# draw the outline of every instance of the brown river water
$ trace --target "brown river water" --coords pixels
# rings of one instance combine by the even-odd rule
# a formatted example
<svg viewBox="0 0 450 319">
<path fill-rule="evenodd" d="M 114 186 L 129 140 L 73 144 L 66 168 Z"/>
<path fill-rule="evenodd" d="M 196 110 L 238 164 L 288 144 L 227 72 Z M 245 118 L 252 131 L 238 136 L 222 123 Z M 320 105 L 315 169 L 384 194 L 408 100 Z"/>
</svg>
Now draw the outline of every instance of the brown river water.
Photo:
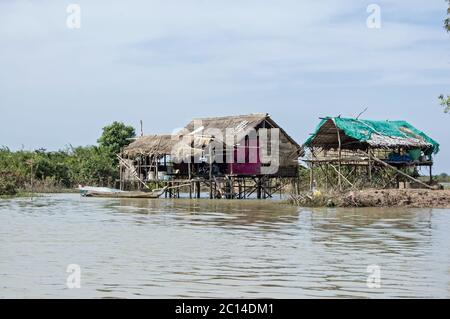
<svg viewBox="0 0 450 319">
<path fill-rule="evenodd" d="M 269 201 L 184 200 L 127 200 L 82 198 L 76 194 L 58 194 L 32 199 L 22 198 L 0 201 L 0 298 L 229 298 L 330 298 L 434 297 L 450 298 L 450 209 L 310 209 L 293 207 Z M 80 288 L 68 289 L 68 264 L 77 264 L 80 268 Z M 379 272 L 379 286 L 367 285 L 375 265 Z"/>
</svg>

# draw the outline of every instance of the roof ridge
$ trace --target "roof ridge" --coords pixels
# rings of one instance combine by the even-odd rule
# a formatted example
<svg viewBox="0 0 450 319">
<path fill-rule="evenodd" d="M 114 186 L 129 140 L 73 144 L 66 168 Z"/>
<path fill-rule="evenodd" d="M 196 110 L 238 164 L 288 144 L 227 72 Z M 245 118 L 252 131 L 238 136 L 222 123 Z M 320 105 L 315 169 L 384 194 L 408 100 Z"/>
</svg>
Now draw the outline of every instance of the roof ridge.
<svg viewBox="0 0 450 319">
<path fill-rule="evenodd" d="M 405 122 L 409 124 L 409 122 L 405 120 L 391 120 L 387 119 L 383 120 L 373 119 L 357 118 L 349 117 L 343 117 L 336 116 L 332 117 L 324 117 L 326 118 L 333 119 L 338 118 L 346 120 L 356 120 L 360 121 L 360 120 L 364 121 L 377 122 Z"/>
<path fill-rule="evenodd" d="M 264 117 L 268 117 L 271 116 L 267 113 L 250 113 L 248 114 L 232 115 L 222 116 L 218 116 L 194 118 L 191 119 L 191 123 L 194 120 L 210 120 L 215 119 L 213 120 L 230 118 L 249 117 L 254 116 Z"/>
</svg>

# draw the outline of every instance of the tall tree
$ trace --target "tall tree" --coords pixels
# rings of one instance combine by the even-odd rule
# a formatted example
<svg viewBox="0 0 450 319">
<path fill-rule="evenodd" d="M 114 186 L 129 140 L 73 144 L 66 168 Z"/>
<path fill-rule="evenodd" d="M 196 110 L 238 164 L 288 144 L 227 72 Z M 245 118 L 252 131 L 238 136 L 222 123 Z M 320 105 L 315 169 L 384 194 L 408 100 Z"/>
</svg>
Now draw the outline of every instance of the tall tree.
<svg viewBox="0 0 450 319">
<path fill-rule="evenodd" d="M 131 138 L 135 137 L 135 129 L 131 126 L 127 126 L 121 122 L 113 122 L 112 124 L 107 126 L 103 128 L 103 132 L 102 136 L 98 140 L 99 146 L 108 150 L 113 154 L 117 154 L 120 153 L 121 149 L 131 143 Z"/>
<path fill-rule="evenodd" d="M 446 99 L 443 94 L 439 96 L 440 105 L 443 107 L 444 107 L 444 112 L 447 113 L 450 111 L 450 95 L 447 95 Z"/>
<path fill-rule="evenodd" d="M 439 97 L 440 105 L 444 107 L 444 112 L 447 113 L 450 111 L 450 95 L 447 95 L 447 97 L 444 97 L 444 95 L 440 95 Z M 447 17 L 444 21 L 444 28 L 448 31 L 446 32 L 450 32 L 450 0 L 447 0 L 449 6 L 447 10 Z"/>
<path fill-rule="evenodd" d="M 447 10 L 447 17 L 444 21 L 444 28 L 448 31 L 446 32 L 450 32 L 450 0 L 447 0 L 449 4 L 449 6 Z"/>
</svg>

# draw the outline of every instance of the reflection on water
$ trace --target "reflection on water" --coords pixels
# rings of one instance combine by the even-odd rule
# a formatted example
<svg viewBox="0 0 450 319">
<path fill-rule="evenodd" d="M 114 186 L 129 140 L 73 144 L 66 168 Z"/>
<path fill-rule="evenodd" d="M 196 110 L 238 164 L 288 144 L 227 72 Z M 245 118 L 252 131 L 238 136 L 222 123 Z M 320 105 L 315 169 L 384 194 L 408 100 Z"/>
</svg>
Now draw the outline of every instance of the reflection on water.
<svg viewBox="0 0 450 319">
<path fill-rule="evenodd" d="M 52 195 L 32 200 L 28 199 L 0 200 L 0 297 L 68 297 L 104 298 L 177 297 L 201 298 L 224 297 L 280 298 L 331 297 L 450 297 L 450 210 L 426 209 L 300 209 L 267 201 L 151 200 L 118 200 L 81 198 L 77 195 Z M 81 265 L 81 289 L 67 289 L 66 284 L 68 264 Z M 368 265 L 378 265 L 381 270 L 381 288 L 367 288 Z"/>
</svg>

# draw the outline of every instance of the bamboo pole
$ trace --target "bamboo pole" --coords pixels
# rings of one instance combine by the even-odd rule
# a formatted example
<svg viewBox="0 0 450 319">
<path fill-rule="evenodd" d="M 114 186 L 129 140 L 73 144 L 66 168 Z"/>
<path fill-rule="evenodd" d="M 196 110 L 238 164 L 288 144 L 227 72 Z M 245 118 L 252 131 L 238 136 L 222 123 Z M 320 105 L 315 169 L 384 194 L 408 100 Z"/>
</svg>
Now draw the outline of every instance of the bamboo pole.
<svg viewBox="0 0 450 319">
<path fill-rule="evenodd" d="M 188 171 L 189 187 L 189 196 L 191 200 L 192 198 L 192 188 L 193 184 L 192 183 L 191 168 L 191 164 L 189 161 L 188 166 Z"/>
<path fill-rule="evenodd" d="M 121 162 L 119 160 L 119 189 L 122 190 L 123 190 L 122 184 L 123 174 L 123 166 Z"/>
<path fill-rule="evenodd" d="M 213 197 L 213 192 L 212 169 L 212 149 L 210 144 L 209 146 L 209 172 L 210 190 L 210 199 L 214 198 Z"/>
<path fill-rule="evenodd" d="M 139 177 L 135 167 L 130 166 L 120 155 L 116 155 L 119 160 L 119 163 L 128 169 L 132 174 L 145 188 L 149 189 L 148 185 Z"/>
<path fill-rule="evenodd" d="M 341 140 L 340 133 L 339 129 L 336 124 L 335 124 L 337 132 L 338 140 L 338 178 L 338 182 L 339 190 L 342 191 L 342 186 L 341 175 L 342 177 L 341 168 L 341 150 L 342 152 L 341 145 Z"/>
<path fill-rule="evenodd" d="M 397 173 L 421 185 L 429 189 L 434 189 L 433 187 L 409 175 L 405 173 L 393 166 L 371 155 L 360 150 L 359 151 L 359 152 L 373 159 L 374 161 L 392 169 Z"/>
<path fill-rule="evenodd" d="M 310 148 L 311 155 L 310 170 L 310 191 L 312 191 L 314 186 L 314 162 L 315 156 L 314 149 L 312 148 Z"/>
<path fill-rule="evenodd" d="M 429 180 L 430 184 L 431 184 L 433 180 L 432 169 L 432 165 L 430 165 L 429 168 L 429 175 L 430 179 Z"/>
<path fill-rule="evenodd" d="M 372 163 L 371 158 L 369 155 L 368 163 L 369 177 L 369 181 L 371 185 L 372 182 Z M 371 149 L 369 146 L 368 150 L 368 154 L 371 154 Z"/>
<path fill-rule="evenodd" d="M 141 162 L 142 156 L 139 156 L 138 163 L 138 177 L 141 178 Z M 138 190 L 141 190 L 141 183 L 138 183 Z"/>
<path fill-rule="evenodd" d="M 196 193 L 197 198 L 200 198 L 201 196 L 201 185 L 199 181 L 197 181 L 196 184 L 196 191 L 197 195 Z"/>
<path fill-rule="evenodd" d="M 334 165 L 330 164 L 329 164 L 337 173 L 339 178 L 343 177 L 341 178 L 345 180 L 343 181 L 346 181 L 353 189 L 354 187 L 354 186 L 341 172 L 340 173 L 338 169 L 336 169 Z"/>
</svg>

